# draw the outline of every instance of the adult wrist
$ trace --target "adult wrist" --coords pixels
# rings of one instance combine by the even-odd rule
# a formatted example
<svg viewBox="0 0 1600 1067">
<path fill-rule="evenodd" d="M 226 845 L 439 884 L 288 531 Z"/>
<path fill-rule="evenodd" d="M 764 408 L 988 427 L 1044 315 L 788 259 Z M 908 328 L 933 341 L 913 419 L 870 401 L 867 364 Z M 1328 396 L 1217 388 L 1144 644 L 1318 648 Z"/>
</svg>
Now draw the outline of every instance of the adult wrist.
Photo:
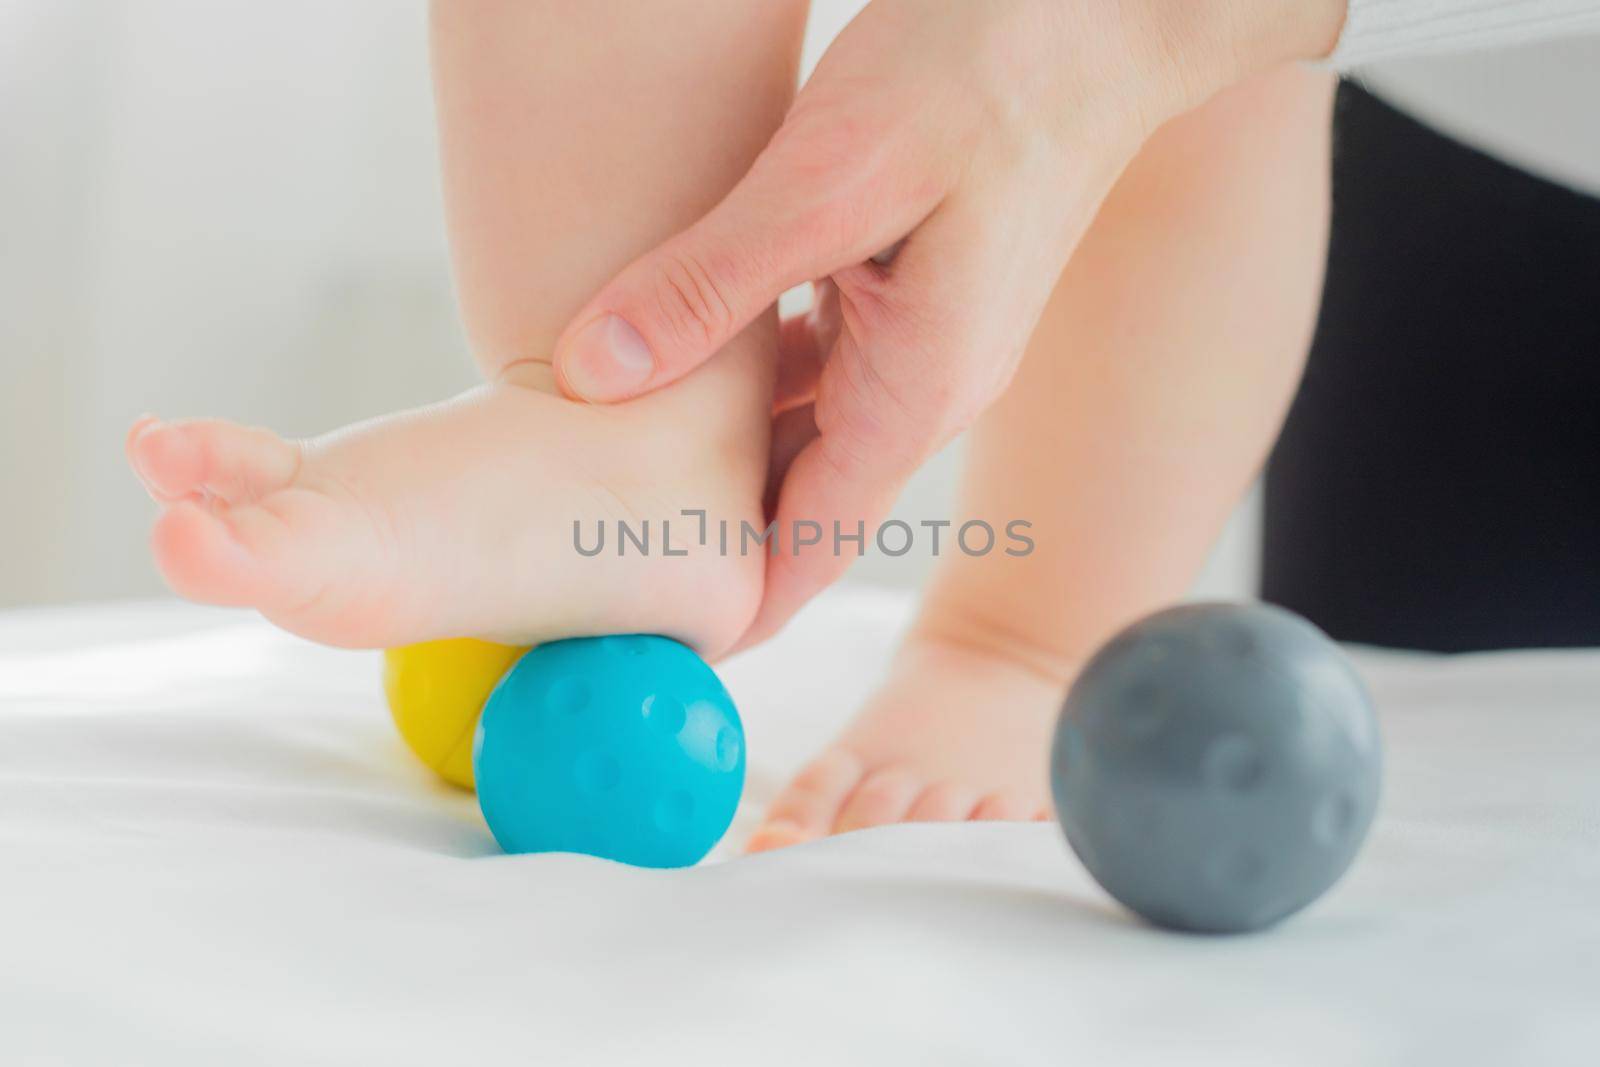
<svg viewBox="0 0 1600 1067">
<path fill-rule="evenodd" d="M 1199 104 L 1216 92 L 1260 72 L 1290 62 L 1326 59 L 1337 46 L 1345 20 L 1348 0 L 1142 0 L 1146 29 L 1161 63 L 1167 64 L 1181 95 L 1179 111 Z"/>
</svg>

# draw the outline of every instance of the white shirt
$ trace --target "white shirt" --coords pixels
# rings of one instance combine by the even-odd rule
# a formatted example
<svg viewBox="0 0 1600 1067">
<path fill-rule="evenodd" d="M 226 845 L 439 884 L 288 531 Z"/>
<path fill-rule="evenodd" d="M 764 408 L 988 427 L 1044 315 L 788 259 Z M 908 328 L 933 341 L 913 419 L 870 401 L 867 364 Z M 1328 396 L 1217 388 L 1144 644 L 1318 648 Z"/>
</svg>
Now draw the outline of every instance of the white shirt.
<svg viewBox="0 0 1600 1067">
<path fill-rule="evenodd" d="M 1527 170 L 1592 195 L 1600 196 L 1600 0 L 1351 0 L 1345 27 L 1330 63 L 1353 74 L 1374 92 L 1443 132 Z"/>
</svg>

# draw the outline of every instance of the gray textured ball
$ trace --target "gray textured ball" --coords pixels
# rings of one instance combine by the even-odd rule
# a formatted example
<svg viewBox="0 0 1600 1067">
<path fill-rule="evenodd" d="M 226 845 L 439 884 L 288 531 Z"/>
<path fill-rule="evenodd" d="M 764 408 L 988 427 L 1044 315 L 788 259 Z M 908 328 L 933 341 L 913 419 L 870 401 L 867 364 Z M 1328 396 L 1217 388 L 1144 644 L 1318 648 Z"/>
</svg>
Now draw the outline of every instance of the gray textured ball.
<svg viewBox="0 0 1600 1067">
<path fill-rule="evenodd" d="M 1125 629 L 1091 658 L 1070 691 L 1055 734 L 1051 773 L 1056 809 L 1070 845 L 1106 891 L 1156 925 L 1202 932 L 1240 932 L 1268 926 L 1306 906 L 1328 889 L 1351 864 L 1375 815 L 1380 789 L 1382 748 L 1370 698 L 1343 652 L 1319 630 L 1291 612 L 1258 604 L 1195 604 L 1164 610 Z"/>
</svg>

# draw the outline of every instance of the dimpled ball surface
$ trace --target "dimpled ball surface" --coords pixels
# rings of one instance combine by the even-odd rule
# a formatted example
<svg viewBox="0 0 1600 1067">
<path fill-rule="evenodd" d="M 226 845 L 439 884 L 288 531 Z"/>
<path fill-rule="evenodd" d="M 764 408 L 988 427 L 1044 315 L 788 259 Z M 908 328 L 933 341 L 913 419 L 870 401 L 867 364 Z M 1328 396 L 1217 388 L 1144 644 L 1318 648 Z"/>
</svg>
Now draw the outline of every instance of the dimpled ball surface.
<svg viewBox="0 0 1600 1067">
<path fill-rule="evenodd" d="M 448 781 L 463 788 L 473 789 L 472 748 L 474 733 L 484 702 L 507 669 L 528 649 L 470 639 L 445 639 L 385 650 L 383 658 L 384 690 L 397 730 L 418 759 Z"/>
<path fill-rule="evenodd" d="M 696 863 L 717 843 L 731 822 L 742 791 L 745 767 L 743 730 L 733 702 L 710 667 L 685 645 L 659 636 L 633 635 L 558 641 L 532 648 L 503 678 L 485 704 L 473 748 L 479 802 L 494 837 L 507 852 L 575 851 L 645 867 L 678 867 Z"/>
<path fill-rule="evenodd" d="M 1268 926 L 1308 905 L 1333 884 L 1353 861 L 1377 809 L 1381 775 L 1380 739 L 1370 698 L 1342 651 L 1310 623 L 1287 611 L 1263 605 L 1195 604 L 1165 610 L 1130 626 L 1092 657 L 1072 687 L 1058 724 L 1052 755 L 1052 783 L 1058 816 L 1071 846 L 1106 891 L 1154 924 L 1190 931 L 1241 932 Z"/>
</svg>

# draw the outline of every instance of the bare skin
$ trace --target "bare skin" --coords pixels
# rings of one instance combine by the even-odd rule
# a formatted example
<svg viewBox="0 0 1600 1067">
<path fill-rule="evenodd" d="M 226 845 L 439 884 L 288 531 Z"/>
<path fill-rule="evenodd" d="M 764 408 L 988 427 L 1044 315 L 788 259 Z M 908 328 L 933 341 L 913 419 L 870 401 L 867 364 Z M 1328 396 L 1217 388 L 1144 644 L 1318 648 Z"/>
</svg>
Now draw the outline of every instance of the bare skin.
<svg viewBox="0 0 1600 1067">
<path fill-rule="evenodd" d="M 1217 91 L 1288 63 L 1327 55 L 1340 35 L 1346 0 L 982 0 L 872 0 L 826 50 L 777 134 L 747 175 L 713 211 L 624 269 L 586 303 L 557 342 L 556 368 L 568 393 L 595 402 L 616 402 L 675 382 L 796 283 L 825 279 L 838 298 L 832 337 L 815 341 L 810 373 L 784 375 L 811 405 L 786 423 L 787 462 L 773 496 L 779 528 L 801 521 L 845 528 L 881 521 L 913 471 L 991 405 L 1011 380 L 1059 276 L 1118 176 L 1159 125 L 1204 103 Z M 770 560 L 760 613 L 744 644 L 770 636 L 804 601 L 841 575 L 849 561 L 829 550 L 778 553 Z"/>
<path fill-rule="evenodd" d="M 684 544 L 688 523 L 675 524 L 674 542 L 688 557 L 601 554 L 587 559 L 573 549 L 572 524 L 649 519 L 656 530 L 683 509 L 704 509 L 713 520 L 761 522 L 776 325 L 771 313 L 761 316 L 674 390 L 605 409 L 560 397 L 548 363 L 558 332 L 591 292 L 621 265 L 706 211 L 740 178 L 777 126 L 792 96 L 805 11 L 801 2 L 563 3 L 558 0 L 438 0 L 432 30 L 448 219 L 463 314 L 488 385 L 451 401 L 299 442 L 217 420 L 140 420 L 126 446 L 133 467 L 163 509 L 152 536 L 157 562 L 176 592 L 202 602 L 255 607 L 284 628 L 332 645 L 386 646 L 446 636 L 472 635 L 521 643 L 588 634 L 643 631 L 672 634 L 712 656 L 726 650 L 746 628 L 761 599 L 763 559 Z"/>
<path fill-rule="evenodd" d="M 153 536 L 157 558 L 173 587 L 197 601 L 254 606 L 286 628 L 332 644 L 375 647 L 463 634 L 523 643 L 584 634 L 649 630 L 680 637 L 713 656 L 741 638 L 762 600 L 763 560 L 695 549 L 685 558 L 574 554 L 572 522 L 672 517 L 689 507 L 735 522 L 762 516 L 776 329 L 770 313 L 758 317 L 703 366 L 656 393 L 602 408 L 561 398 L 548 362 L 560 330 L 609 273 L 705 212 L 754 160 L 788 104 L 803 13 L 797 5 L 719 0 L 640 20 L 637 4 L 441 0 L 435 11 L 435 50 L 449 220 L 464 313 L 488 385 L 452 401 L 300 443 L 219 421 L 140 421 L 129 434 L 129 460 L 164 509 Z M 1159 132 L 1120 181 L 1045 311 L 1016 385 L 977 431 L 964 508 L 970 514 L 1031 519 L 1038 550 L 1026 560 L 949 558 L 886 685 L 835 745 L 777 803 L 754 848 L 903 819 L 1029 818 L 1046 810 L 1041 755 L 1060 690 L 1087 649 L 1118 621 L 1180 592 L 1266 449 L 1295 379 L 1320 273 L 1325 205 L 1327 78 L 1285 71 L 1232 91 Z"/>
<path fill-rule="evenodd" d="M 1026 517 L 1037 547 L 1028 557 L 946 555 L 888 679 L 841 736 L 780 795 L 749 844 L 752 851 L 781 847 L 836 832 L 908 820 L 1025 819 L 1047 815 L 1046 758 L 1051 724 L 1078 663 L 1115 627 L 1182 594 L 1270 448 L 1297 381 L 1318 299 L 1325 251 L 1331 76 L 1294 67 L 1237 86 L 1157 132 L 1120 178 L 1055 289 L 1012 386 L 974 427 L 961 511 L 995 523 Z"/>
</svg>

